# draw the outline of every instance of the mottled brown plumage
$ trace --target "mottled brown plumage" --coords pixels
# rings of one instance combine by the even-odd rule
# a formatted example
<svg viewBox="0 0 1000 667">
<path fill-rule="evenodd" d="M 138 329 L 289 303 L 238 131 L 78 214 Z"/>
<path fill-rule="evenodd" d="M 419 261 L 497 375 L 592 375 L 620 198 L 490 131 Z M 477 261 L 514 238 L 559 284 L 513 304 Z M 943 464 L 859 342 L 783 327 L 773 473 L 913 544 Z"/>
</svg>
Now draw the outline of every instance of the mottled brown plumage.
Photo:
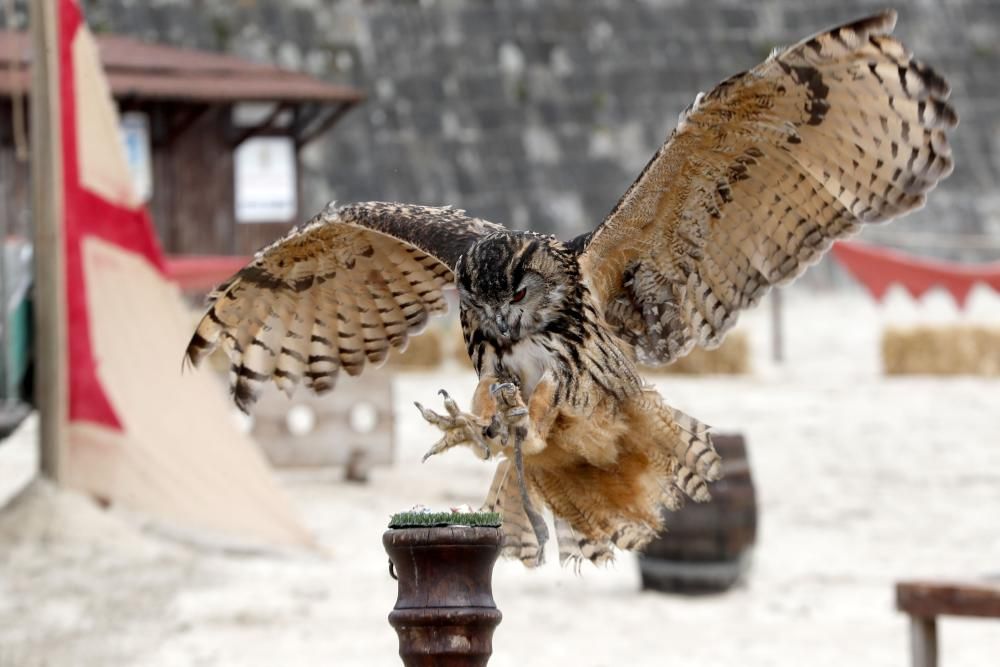
<svg viewBox="0 0 1000 667">
<path fill-rule="evenodd" d="M 668 363 L 698 345 L 715 346 L 743 310 L 755 304 L 772 285 L 787 283 L 816 261 L 833 242 L 867 223 L 885 221 L 922 205 L 927 192 L 953 168 L 945 132 L 957 123 L 943 78 L 915 60 L 890 36 L 896 14 L 888 12 L 823 33 L 773 55 L 760 66 L 723 82 L 681 115 L 680 124 L 597 230 L 567 243 L 529 232 L 514 232 L 451 209 L 376 203 L 330 208 L 268 248 L 218 290 L 186 353 L 195 364 L 220 344 L 232 358 L 232 387 L 236 403 L 246 410 L 269 379 L 290 393 L 300 382 L 317 391 L 332 389 L 340 368 L 353 375 L 400 347 L 446 305 L 440 290 L 452 283 L 459 290 L 463 333 L 480 381 L 467 414 L 446 395 L 444 416 L 417 406 L 445 434 L 427 455 L 469 444 L 485 457 L 502 458 L 485 504 L 504 512 L 504 551 L 530 565 L 540 563 L 546 531 L 536 509 L 551 509 L 562 560 L 605 562 L 616 548 L 637 549 L 662 529 L 661 508 L 676 509 L 686 496 L 703 502 L 720 468 L 706 425 L 670 407 L 639 376 L 635 362 Z"/>
<path fill-rule="evenodd" d="M 377 365 L 384 361 L 391 347 L 404 349 L 409 336 L 421 332 L 431 315 L 447 310 L 441 289 L 452 281 L 452 268 L 466 247 L 482 234 L 503 227 L 468 217 L 454 208 L 368 203 L 337 208 L 331 205 L 308 223 L 258 253 L 254 261 L 218 288 L 209 297 L 212 304 L 193 337 L 186 356 L 194 365 L 220 344 L 231 359 L 230 383 L 237 406 L 247 411 L 263 384 L 271 379 L 289 395 L 300 382 L 320 393 L 333 388 L 341 368 L 350 375 L 359 375 L 367 361 Z"/>
<path fill-rule="evenodd" d="M 631 344 L 645 363 L 668 363 L 697 345 L 715 346 L 735 322 L 739 311 L 755 304 L 771 285 L 787 283 L 820 258 L 834 240 L 856 231 L 862 223 L 883 222 L 923 205 L 927 192 L 953 168 L 946 132 L 958 123 L 954 110 L 945 102 L 950 88 L 938 74 L 914 59 L 899 42 L 888 36 L 896 21 L 895 12 L 886 12 L 818 35 L 778 52 L 761 65 L 724 81 L 683 113 L 678 127 L 590 239 L 580 261 L 610 325 Z"/>
</svg>

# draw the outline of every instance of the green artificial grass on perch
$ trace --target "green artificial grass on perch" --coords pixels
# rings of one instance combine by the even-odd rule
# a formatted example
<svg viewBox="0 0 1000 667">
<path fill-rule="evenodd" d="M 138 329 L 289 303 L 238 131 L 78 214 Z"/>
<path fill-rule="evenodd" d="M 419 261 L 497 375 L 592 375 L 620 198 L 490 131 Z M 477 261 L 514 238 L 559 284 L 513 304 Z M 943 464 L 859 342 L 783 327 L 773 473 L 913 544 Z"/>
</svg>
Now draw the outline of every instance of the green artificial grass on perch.
<svg viewBox="0 0 1000 667">
<path fill-rule="evenodd" d="M 484 527 L 500 527 L 502 522 L 501 513 L 493 512 L 449 512 L 405 511 L 394 514 L 391 518 L 388 527 L 392 529 L 424 527 L 457 526 Z"/>
</svg>

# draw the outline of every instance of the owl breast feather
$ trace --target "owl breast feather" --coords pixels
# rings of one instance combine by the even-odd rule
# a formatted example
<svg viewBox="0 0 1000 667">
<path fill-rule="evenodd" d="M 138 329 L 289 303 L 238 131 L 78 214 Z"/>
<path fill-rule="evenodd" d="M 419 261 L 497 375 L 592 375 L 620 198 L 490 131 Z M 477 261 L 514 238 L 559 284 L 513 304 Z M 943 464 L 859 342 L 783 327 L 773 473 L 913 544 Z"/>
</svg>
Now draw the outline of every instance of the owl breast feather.
<svg viewBox="0 0 1000 667">
<path fill-rule="evenodd" d="M 530 337 L 521 340 L 515 344 L 502 356 L 501 361 L 505 369 L 519 379 L 519 384 L 522 396 L 527 399 L 532 393 L 545 372 L 554 361 L 553 354 L 541 344 L 537 337 Z"/>
</svg>

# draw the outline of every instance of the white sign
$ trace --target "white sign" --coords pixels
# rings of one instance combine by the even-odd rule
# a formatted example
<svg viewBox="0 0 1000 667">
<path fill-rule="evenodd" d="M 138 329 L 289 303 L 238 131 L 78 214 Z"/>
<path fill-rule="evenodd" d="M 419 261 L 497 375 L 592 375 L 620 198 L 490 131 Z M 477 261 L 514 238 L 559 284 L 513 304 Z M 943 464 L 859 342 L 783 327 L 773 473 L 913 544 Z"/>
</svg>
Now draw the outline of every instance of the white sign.
<svg viewBox="0 0 1000 667">
<path fill-rule="evenodd" d="M 288 222 L 297 216 L 297 184 L 295 146 L 291 137 L 258 137 L 245 140 L 235 151 L 235 220 L 240 223 Z"/>
<path fill-rule="evenodd" d="M 150 200 L 153 190 L 152 163 L 149 122 L 148 115 L 142 112 L 126 112 L 121 115 L 120 122 L 120 131 L 123 143 L 127 165 L 130 171 L 138 203 L 146 203 Z"/>
</svg>

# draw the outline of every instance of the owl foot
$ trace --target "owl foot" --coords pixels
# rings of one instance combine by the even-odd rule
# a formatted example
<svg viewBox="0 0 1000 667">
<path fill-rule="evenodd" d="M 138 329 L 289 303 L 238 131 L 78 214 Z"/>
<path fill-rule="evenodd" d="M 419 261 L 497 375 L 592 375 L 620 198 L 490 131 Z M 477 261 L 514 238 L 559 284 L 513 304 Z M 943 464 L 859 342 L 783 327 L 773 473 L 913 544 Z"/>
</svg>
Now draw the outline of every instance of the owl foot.
<svg viewBox="0 0 1000 667">
<path fill-rule="evenodd" d="M 414 403 L 424 419 L 444 432 L 444 436 L 423 455 L 423 461 L 434 455 L 439 454 L 453 447 L 460 445 L 474 446 L 480 450 L 481 459 L 489 459 L 491 453 L 488 442 L 484 436 L 484 429 L 489 425 L 474 415 L 462 412 L 455 401 L 443 389 L 438 392 L 443 396 L 447 416 L 438 414 L 431 410 L 424 408 L 419 402 Z"/>
<path fill-rule="evenodd" d="M 486 431 L 486 436 L 499 438 L 502 445 L 507 446 L 511 435 L 517 429 L 521 429 L 522 439 L 527 431 L 528 410 L 523 401 L 518 387 L 512 383 L 492 384 L 490 391 L 496 401 L 496 412 Z"/>
</svg>

